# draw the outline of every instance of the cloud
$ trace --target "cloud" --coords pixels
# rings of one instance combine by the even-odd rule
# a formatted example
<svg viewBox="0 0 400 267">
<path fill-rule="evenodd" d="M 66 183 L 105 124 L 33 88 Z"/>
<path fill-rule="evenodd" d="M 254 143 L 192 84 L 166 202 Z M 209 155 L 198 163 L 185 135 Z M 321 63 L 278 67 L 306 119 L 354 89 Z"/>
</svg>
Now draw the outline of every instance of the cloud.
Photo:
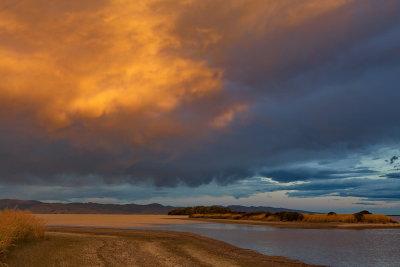
<svg viewBox="0 0 400 267">
<path fill-rule="evenodd" d="M 356 203 L 351 203 L 357 205 L 370 206 L 374 206 L 379 205 L 377 203 L 367 202 L 354 202 Z"/>
<path fill-rule="evenodd" d="M 270 178 L 276 181 L 284 183 L 285 182 L 316 180 L 338 179 L 358 177 L 366 175 L 377 174 L 377 171 L 362 168 L 351 170 L 326 169 L 320 168 L 301 168 L 297 169 L 289 168 L 279 170 L 273 170 L 265 172 L 261 172 L 260 175 Z"/>
<path fill-rule="evenodd" d="M 400 158 L 398 156 L 394 156 L 390 158 L 390 164 L 396 163 L 396 161 Z"/>
<path fill-rule="evenodd" d="M 400 178 L 400 173 L 389 173 L 385 175 L 385 177 L 390 178 Z"/>
<path fill-rule="evenodd" d="M 292 186 L 290 195 L 312 196 L 333 193 L 390 199 L 399 198 L 390 188 L 367 190 L 373 184 L 367 179 L 345 181 L 344 178 L 369 176 L 380 173 L 371 169 L 334 169 L 323 166 L 298 168 L 298 164 L 313 161 L 353 160 L 348 155 L 363 156 L 378 147 L 397 147 L 400 141 L 399 92 L 398 87 L 400 3 L 386 0 L 384 5 L 373 1 L 285 1 L 233 1 L 211 0 L 173 1 L 164 0 L 122 1 L 85 1 L 62 3 L 46 0 L 24 0 L 0 12 L 0 75 L 3 79 L 0 85 L 0 184 L 82 186 L 152 183 L 158 187 L 197 186 L 213 183 L 227 185 L 261 174 L 279 182 L 307 181 L 311 184 Z M 391 173 L 387 173 L 386 185 L 397 185 Z M 277 185 L 267 184 L 265 190 L 275 190 Z"/>
<path fill-rule="evenodd" d="M 400 185 L 397 179 L 381 179 L 377 180 L 371 179 L 360 179 L 328 180 L 320 180 L 297 185 L 293 185 L 285 188 L 287 190 L 293 190 L 288 193 L 288 196 L 293 197 L 308 197 L 325 196 L 354 197 L 359 197 L 368 200 L 395 201 L 399 201 L 400 197 L 399 193 Z"/>
</svg>

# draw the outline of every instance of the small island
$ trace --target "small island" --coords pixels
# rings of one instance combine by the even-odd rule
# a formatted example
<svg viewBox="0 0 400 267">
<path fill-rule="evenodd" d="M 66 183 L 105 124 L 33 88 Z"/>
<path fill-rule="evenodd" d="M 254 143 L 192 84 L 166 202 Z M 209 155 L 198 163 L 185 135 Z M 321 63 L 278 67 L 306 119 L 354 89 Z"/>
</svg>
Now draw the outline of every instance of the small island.
<svg viewBox="0 0 400 267">
<path fill-rule="evenodd" d="M 195 207 L 189 207 L 174 209 L 167 214 L 172 215 L 188 215 L 190 219 L 203 220 L 220 223 L 231 223 L 274 226 L 274 227 L 297 228 L 346 228 L 350 229 L 359 228 L 400 228 L 400 224 L 392 219 L 390 216 L 379 214 L 373 214 L 369 211 L 365 210 L 352 214 L 338 214 L 334 212 L 330 212 L 326 214 L 318 213 L 311 213 L 307 214 L 291 211 L 285 211 L 272 213 L 267 211 L 247 212 L 243 212 L 233 211 L 227 207 L 217 206 L 197 206 Z"/>
</svg>

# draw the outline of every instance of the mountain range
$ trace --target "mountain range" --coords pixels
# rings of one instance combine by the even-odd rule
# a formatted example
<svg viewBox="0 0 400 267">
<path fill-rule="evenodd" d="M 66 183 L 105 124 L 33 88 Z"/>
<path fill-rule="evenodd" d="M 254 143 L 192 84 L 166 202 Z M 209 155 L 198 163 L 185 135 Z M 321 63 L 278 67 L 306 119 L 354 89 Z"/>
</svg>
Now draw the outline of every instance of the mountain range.
<svg viewBox="0 0 400 267">
<path fill-rule="evenodd" d="M 84 203 L 50 203 L 33 200 L 2 199 L 1 199 L 0 200 L 0 210 L 7 208 L 11 209 L 28 210 L 36 214 L 166 214 L 170 211 L 180 207 L 166 206 L 156 203 L 144 205 L 134 204 L 114 204 Z M 314 213 L 308 211 L 279 208 L 259 206 L 249 206 L 231 205 L 227 207 L 234 211 L 241 212 L 245 212 L 266 211 L 270 212 L 293 211 L 304 213 Z"/>
</svg>

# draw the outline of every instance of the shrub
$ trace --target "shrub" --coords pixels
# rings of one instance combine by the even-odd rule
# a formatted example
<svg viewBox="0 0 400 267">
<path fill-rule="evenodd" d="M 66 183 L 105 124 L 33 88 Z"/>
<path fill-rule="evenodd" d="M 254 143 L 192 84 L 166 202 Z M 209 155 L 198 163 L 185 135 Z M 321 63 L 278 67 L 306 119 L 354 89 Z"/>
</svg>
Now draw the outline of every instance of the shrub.
<svg viewBox="0 0 400 267">
<path fill-rule="evenodd" d="M 372 213 L 366 210 L 364 210 L 357 213 L 360 214 L 365 215 L 368 214 L 372 214 Z"/>
<path fill-rule="evenodd" d="M 19 242 L 24 241 L 35 240 L 43 238 L 45 229 L 44 223 L 39 219 L 30 213 L 25 211 L 11 210 L 6 209 L 0 212 L 0 259 L 3 258 L 9 249 L 11 247 L 15 246 Z"/>
<path fill-rule="evenodd" d="M 211 214 L 232 213 L 232 211 L 228 208 L 220 206 L 196 206 L 194 207 L 188 207 L 175 209 L 169 212 L 168 211 L 168 215 L 183 215 L 202 214 Z"/>
<path fill-rule="evenodd" d="M 274 215 L 279 218 L 280 221 L 299 221 L 303 220 L 304 217 L 303 214 L 296 212 L 277 212 L 279 213 L 275 213 Z"/>
<path fill-rule="evenodd" d="M 356 221 L 357 222 L 363 222 L 364 220 L 364 214 L 360 213 L 357 213 L 353 214 Z"/>
<path fill-rule="evenodd" d="M 334 212 L 330 212 L 326 215 L 331 216 L 337 215 L 338 214 Z"/>
</svg>

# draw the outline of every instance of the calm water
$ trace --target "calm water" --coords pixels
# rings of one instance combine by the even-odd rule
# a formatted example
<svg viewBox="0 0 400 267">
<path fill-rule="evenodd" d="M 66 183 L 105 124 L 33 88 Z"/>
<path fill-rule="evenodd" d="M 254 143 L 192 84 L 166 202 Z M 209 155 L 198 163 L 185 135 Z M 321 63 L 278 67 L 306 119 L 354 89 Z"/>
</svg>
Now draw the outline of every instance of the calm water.
<svg viewBox="0 0 400 267">
<path fill-rule="evenodd" d="M 161 228 L 166 230 L 183 231 L 199 234 L 226 242 L 242 248 L 252 249 L 268 255 L 283 256 L 288 258 L 300 260 L 306 263 L 333 266 L 372 266 L 382 267 L 387 266 L 400 267 L 400 229 L 345 230 L 327 229 L 283 229 L 270 227 L 232 224 L 210 224 L 174 225 Z"/>
</svg>

